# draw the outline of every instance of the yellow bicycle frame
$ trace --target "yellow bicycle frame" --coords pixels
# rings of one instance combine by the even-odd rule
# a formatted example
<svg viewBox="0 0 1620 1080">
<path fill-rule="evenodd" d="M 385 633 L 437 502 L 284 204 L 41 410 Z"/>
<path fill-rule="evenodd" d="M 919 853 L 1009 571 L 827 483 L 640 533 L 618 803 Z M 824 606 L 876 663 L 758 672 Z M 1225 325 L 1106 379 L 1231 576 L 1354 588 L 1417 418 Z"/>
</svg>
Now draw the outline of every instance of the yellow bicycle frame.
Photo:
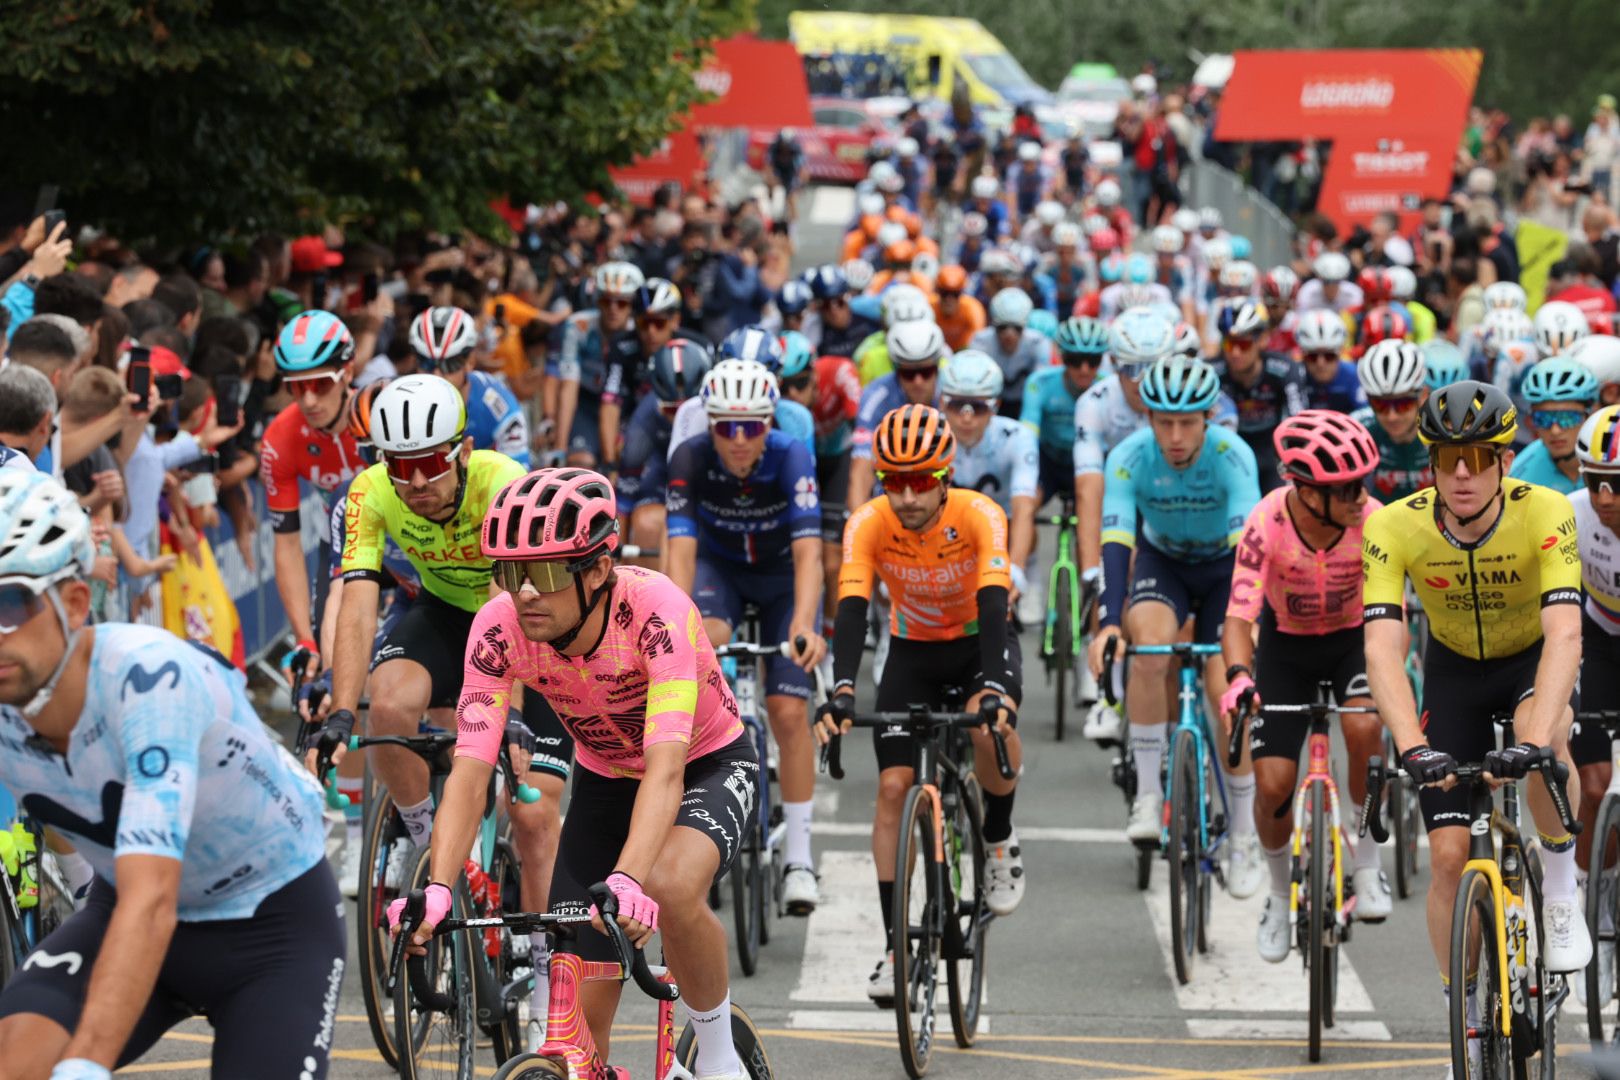
<svg viewBox="0 0 1620 1080">
<path fill-rule="evenodd" d="M 1491 884 L 1494 913 L 1494 922 L 1499 968 L 1497 984 L 1505 989 L 1509 986 L 1509 960 L 1506 936 L 1506 921 L 1505 888 L 1497 862 L 1493 859 L 1471 859 L 1465 863 L 1463 870 L 1464 876 L 1470 870 L 1477 870 L 1487 878 Z M 1499 1034 L 1511 1035 L 1512 993 L 1502 993 L 1499 1019 Z"/>
</svg>

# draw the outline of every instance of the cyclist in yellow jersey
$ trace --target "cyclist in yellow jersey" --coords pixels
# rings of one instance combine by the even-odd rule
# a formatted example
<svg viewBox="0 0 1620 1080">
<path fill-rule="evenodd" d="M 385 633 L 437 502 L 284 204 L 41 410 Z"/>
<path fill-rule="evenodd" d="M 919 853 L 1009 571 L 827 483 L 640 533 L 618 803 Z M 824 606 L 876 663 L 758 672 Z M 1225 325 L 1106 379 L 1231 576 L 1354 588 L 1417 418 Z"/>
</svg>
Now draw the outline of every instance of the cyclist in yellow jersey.
<svg viewBox="0 0 1620 1080">
<path fill-rule="evenodd" d="M 1463 380 L 1433 393 L 1421 408 L 1418 431 L 1431 456 L 1436 484 L 1372 513 L 1363 530 L 1365 658 L 1373 696 L 1405 770 L 1423 788 L 1419 797 L 1429 833 L 1431 868 L 1427 913 L 1432 947 L 1445 973 L 1454 899 L 1469 845 L 1467 791 L 1451 776 L 1458 762 L 1484 762 L 1492 776 L 1509 781 L 1526 775 L 1540 746 L 1550 746 L 1571 767 L 1568 740 L 1581 648 L 1580 562 L 1573 507 L 1562 493 L 1507 477 L 1517 416 L 1509 396 L 1490 384 Z M 1541 833 L 1546 961 L 1553 972 L 1576 972 L 1590 960 L 1592 948 L 1577 899 L 1574 839 L 1562 826 L 1544 783 L 1531 783 L 1526 801 Z M 1424 711 L 1420 718 L 1405 671 L 1406 631 L 1402 616 L 1403 582 L 1409 577 L 1430 623 L 1431 639 L 1425 654 Z M 1504 749 L 1497 751 L 1492 713 L 1511 712 L 1515 720 Z"/>
<path fill-rule="evenodd" d="M 376 395 L 370 419 L 371 437 L 383 460 L 358 476 L 349 488 L 342 559 L 343 578 L 331 695 L 323 707 L 327 729 L 350 729 L 370 670 L 379 673 L 370 682 L 369 732 L 378 735 L 413 735 L 428 708 L 454 706 L 460 696 L 463 657 L 475 615 L 491 595 L 492 562 L 481 551 L 480 530 L 492 499 L 503 486 L 525 473 L 521 465 L 497 451 L 472 451 L 461 393 L 439 375 L 412 375 L 393 381 Z M 522 719 L 509 717 L 506 740 L 518 748 L 514 764 L 531 770 L 529 779 L 545 796 L 538 803 L 511 807 L 527 895 L 547 896 L 559 830 L 558 806 L 573 751 L 557 717 L 538 694 L 523 700 Z M 390 856 L 389 872 L 431 837 L 432 812 L 427 765 L 404 748 L 376 747 L 370 758 L 410 833 Z M 423 591 L 374 652 L 384 541 L 390 536 L 419 572 Z"/>
</svg>

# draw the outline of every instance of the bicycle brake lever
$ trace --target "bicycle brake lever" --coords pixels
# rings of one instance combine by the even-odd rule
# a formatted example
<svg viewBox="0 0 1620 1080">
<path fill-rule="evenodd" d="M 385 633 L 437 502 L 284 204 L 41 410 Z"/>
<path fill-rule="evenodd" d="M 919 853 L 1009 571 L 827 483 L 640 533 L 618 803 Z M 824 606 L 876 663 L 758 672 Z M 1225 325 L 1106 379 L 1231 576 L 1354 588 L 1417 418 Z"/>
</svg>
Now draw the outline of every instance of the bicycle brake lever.
<svg viewBox="0 0 1620 1080">
<path fill-rule="evenodd" d="M 1236 715 L 1233 720 L 1231 732 L 1229 736 L 1227 751 L 1227 763 L 1229 768 L 1239 767 L 1242 755 L 1246 727 L 1252 713 L 1252 697 L 1246 691 Z"/>
<path fill-rule="evenodd" d="M 1543 746 L 1537 766 L 1561 820 L 1572 836 L 1577 836 L 1584 830 L 1584 822 L 1578 820 L 1572 812 L 1564 785 L 1568 777 L 1568 767 L 1557 759 L 1551 747 Z"/>
<path fill-rule="evenodd" d="M 1362 809 L 1362 815 L 1358 835 L 1365 836 L 1370 832 L 1375 841 L 1380 844 L 1388 840 L 1389 833 L 1382 819 L 1382 795 L 1388 776 L 1380 756 L 1371 756 L 1368 762 L 1367 792 Z"/>
</svg>

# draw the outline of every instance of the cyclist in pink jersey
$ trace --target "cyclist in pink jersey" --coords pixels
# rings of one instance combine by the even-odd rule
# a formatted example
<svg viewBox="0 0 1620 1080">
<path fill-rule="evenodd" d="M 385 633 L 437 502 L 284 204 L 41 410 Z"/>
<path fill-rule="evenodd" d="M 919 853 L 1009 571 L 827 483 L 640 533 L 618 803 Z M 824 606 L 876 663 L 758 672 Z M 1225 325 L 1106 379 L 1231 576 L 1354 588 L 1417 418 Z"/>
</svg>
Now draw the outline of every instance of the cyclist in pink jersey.
<svg viewBox="0 0 1620 1080">
<path fill-rule="evenodd" d="M 512 481 L 497 494 L 485 519 L 481 545 L 504 592 L 479 611 L 466 651 L 456 759 L 436 815 L 424 925 L 413 937 L 417 949 L 449 910 L 451 891 L 476 834 L 514 683 L 545 696 L 576 740 L 573 791 L 561 838 L 549 906 L 552 912 L 586 911 L 589 886 L 604 882 L 619 901 L 618 921 L 634 945 L 645 945 L 656 929 L 698 1033 L 697 1078 L 742 1080 L 745 1075 L 731 1039 L 727 933 L 706 902 L 711 882 L 730 866 L 758 798 L 759 766 L 692 600 L 658 572 L 613 565 L 619 541 L 616 502 L 611 484 L 597 473 L 575 468 L 542 469 Z M 606 1058 L 619 983 L 591 982 L 581 988 L 582 1005 L 597 1045 Z M 588 960 L 615 960 L 607 938 L 590 931 L 570 946 Z M 389 908 L 395 926 L 402 899 Z"/>
<path fill-rule="evenodd" d="M 1379 452 L 1368 430 L 1350 417 L 1327 410 L 1307 410 L 1283 421 L 1272 435 L 1283 477 L 1292 483 L 1266 495 L 1250 514 L 1237 550 L 1222 640 L 1229 685 L 1220 706 L 1230 719 L 1261 701 L 1279 706 L 1314 702 L 1318 681 L 1330 681 L 1340 706 L 1371 705 L 1362 640 L 1362 522 L 1380 504 L 1368 496 L 1363 480 L 1378 466 Z M 1248 745 L 1257 786 L 1254 814 L 1272 883 L 1259 926 L 1258 945 L 1262 958 L 1275 963 L 1286 958 L 1290 946 L 1289 895 L 1291 817 L 1279 814 L 1294 794 L 1300 752 L 1308 733 L 1308 717 L 1255 714 L 1250 722 Z M 1358 918 L 1381 921 L 1393 905 L 1375 843 L 1369 839 L 1356 845 L 1353 877 Z M 1350 758 L 1350 790 L 1356 804 L 1365 796 L 1366 758 L 1381 751 L 1381 726 L 1375 714 L 1354 714 L 1340 717 Z"/>
</svg>

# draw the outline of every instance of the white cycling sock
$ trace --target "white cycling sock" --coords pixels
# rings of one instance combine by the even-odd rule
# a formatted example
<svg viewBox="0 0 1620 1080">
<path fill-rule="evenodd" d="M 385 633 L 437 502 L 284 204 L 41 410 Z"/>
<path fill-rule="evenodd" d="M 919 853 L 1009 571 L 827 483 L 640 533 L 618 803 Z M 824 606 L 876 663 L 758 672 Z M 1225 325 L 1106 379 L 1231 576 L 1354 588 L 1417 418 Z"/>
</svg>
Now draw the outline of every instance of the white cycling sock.
<svg viewBox="0 0 1620 1080">
<path fill-rule="evenodd" d="M 1550 842 L 1544 835 L 1541 839 L 1541 860 L 1543 875 L 1543 893 L 1546 903 L 1578 900 L 1574 837 L 1568 835 L 1561 841 Z"/>
<path fill-rule="evenodd" d="M 736 1053 L 731 1029 L 729 993 L 714 1009 L 705 1011 L 687 1008 L 697 1035 L 697 1055 L 695 1075 L 699 1078 L 731 1075 L 741 1071 L 741 1063 Z"/>
<path fill-rule="evenodd" d="M 70 895 L 76 899 L 81 893 L 94 880 L 94 870 L 86 859 L 76 851 L 54 853 L 57 863 L 62 872 L 68 886 Z"/>
<path fill-rule="evenodd" d="M 1254 812 L 1256 785 L 1253 773 L 1246 775 L 1230 775 L 1226 777 L 1230 820 L 1227 826 L 1232 836 L 1253 835 L 1256 830 Z"/>
<path fill-rule="evenodd" d="M 784 848 L 784 863 L 789 866 L 797 865 L 814 868 L 811 844 L 813 802 L 808 800 L 801 802 L 782 802 L 783 818 L 785 827 Z"/>
<path fill-rule="evenodd" d="M 1358 837 L 1354 840 L 1353 866 L 1355 870 L 1368 869 L 1381 870 L 1381 862 L 1380 849 L 1378 843 L 1370 834 Z"/>
<path fill-rule="evenodd" d="M 1142 725 L 1131 724 L 1129 728 L 1132 753 L 1135 759 L 1138 795 L 1163 795 L 1163 786 L 1160 774 L 1165 751 L 1167 733 L 1169 725 L 1165 723 Z"/>
<path fill-rule="evenodd" d="M 1290 847 L 1287 843 L 1275 850 L 1263 848 L 1271 883 L 1271 894 L 1285 900 L 1289 897 L 1291 881 L 1291 864 Z"/>
<path fill-rule="evenodd" d="M 427 846 L 430 841 L 433 816 L 433 805 L 431 796 L 412 806 L 395 805 L 403 820 L 411 840 L 418 848 Z"/>
</svg>

